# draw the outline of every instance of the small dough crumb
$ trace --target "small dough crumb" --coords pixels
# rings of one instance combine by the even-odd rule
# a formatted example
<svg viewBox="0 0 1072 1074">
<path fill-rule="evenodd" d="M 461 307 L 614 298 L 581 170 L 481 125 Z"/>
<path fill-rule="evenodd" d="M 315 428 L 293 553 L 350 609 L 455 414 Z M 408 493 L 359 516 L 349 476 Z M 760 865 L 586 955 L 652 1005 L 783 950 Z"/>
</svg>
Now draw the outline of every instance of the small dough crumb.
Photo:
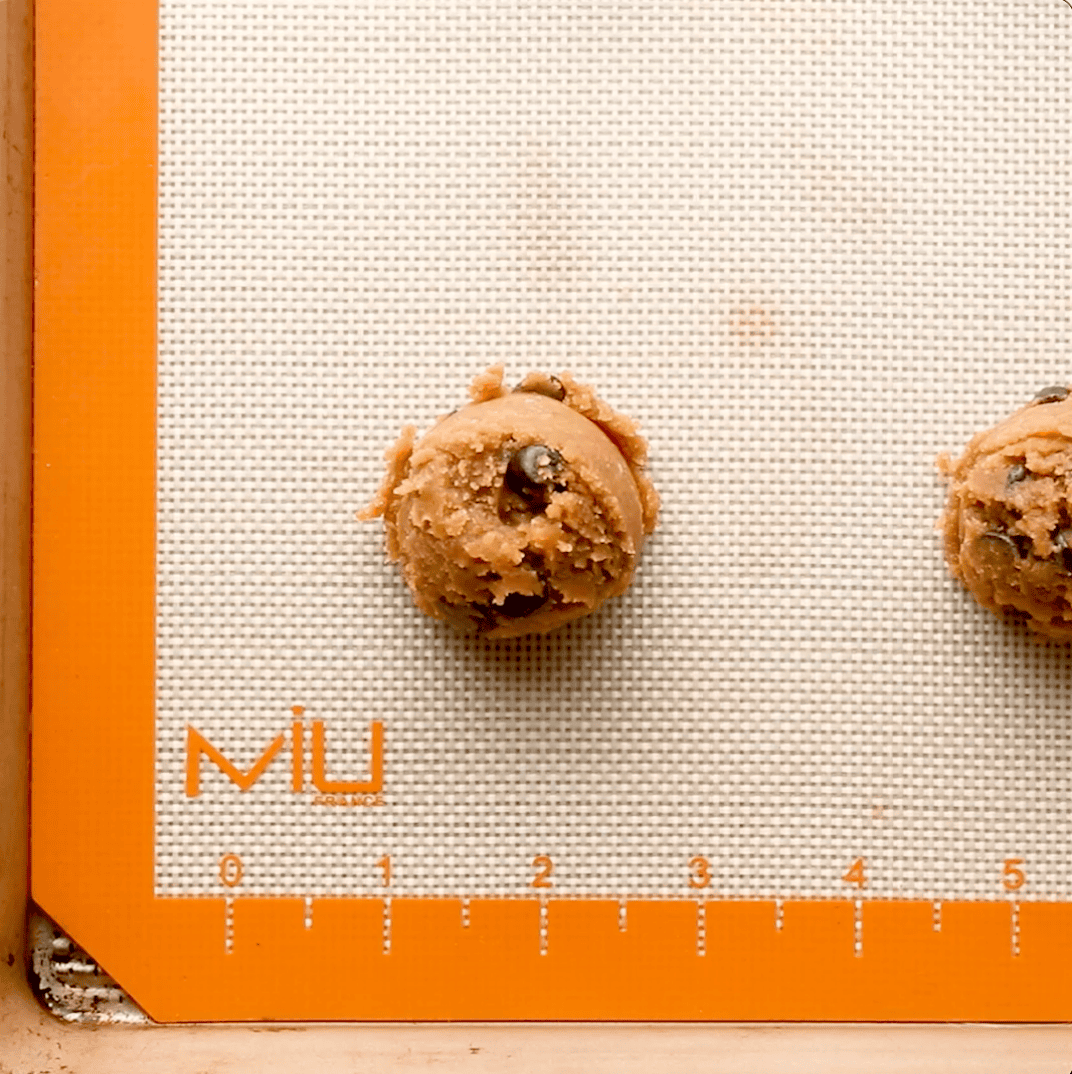
<svg viewBox="0 0 1072 1074">
<path fill-rule="evenodd" d="M 973 437 L 959 461 L 939 456 L 938 467 L 952 482 L 946 508 L 939 525 L 943 533 L 947 564 L 953 576 L 964 584 L 980 604 L 1001 616 L 1021 620 L 1040 637 L 1062 641 L 1072 641 L 1072 396 L 1068 387 L 1058 386 L 1041 390 L 1033 401 L 994 427 Z"/>
<path fill-rule="evenodd" d="M 357 515 L 364 520 L 384 516 L 387 559 L 398 563 L 419 609 L 460 629 L 498 639 L 549 631 L 591 612 L 630 586 L 645 537 L 655 529 L 660 499 L 646 472 L 647 446 L 633 421 L 618 413 L 568 374 L 531 373 L 512 391 L 503 387 L 504 366 L 497 365 L 476 377 L 470 388 L 471 403 L 443 418 L 419 440 L 410 425 L 386 455 L 388 472 L 374 501 Z"/>
</svg>

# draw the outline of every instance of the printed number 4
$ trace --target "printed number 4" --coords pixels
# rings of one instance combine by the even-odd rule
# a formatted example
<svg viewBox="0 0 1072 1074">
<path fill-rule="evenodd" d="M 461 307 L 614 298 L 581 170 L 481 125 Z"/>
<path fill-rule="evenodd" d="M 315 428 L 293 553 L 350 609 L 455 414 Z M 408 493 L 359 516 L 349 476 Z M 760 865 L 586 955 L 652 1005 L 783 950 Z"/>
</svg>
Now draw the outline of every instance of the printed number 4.
<svg viewBox="0 0 1072 1074">
<path fill-rule="evenodd" d="M 855 885 L 861 889 L 866 886 L 865 860 L 862 858 L 857 858 L 842 877 L 843 882 Z"/>
</svg>

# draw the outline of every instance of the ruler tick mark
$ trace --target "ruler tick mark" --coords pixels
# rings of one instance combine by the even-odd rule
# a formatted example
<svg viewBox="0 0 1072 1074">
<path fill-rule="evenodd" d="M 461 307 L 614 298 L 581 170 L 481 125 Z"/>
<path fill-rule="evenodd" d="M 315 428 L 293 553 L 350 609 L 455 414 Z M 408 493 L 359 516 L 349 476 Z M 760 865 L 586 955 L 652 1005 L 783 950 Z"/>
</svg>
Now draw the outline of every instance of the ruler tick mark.
<svg viewBox="0 0 1072 1074">
<path fill-rule="evenodd" d="M 546 897 L 541 897 L 539 901 L 539 954 L 546 957 L 548 946 L 548 909 Z"/>
<path fill-rule="evenodd" d="M 229 895 L 225 897 L 225 952 L 229 954 L 233 953 L 234 939 L 234 897 Z"/>
<path fill-rule="evenodd" d="M 784 925 L 784 904 L 782 899 L 776 897 L 775 902 L 775 929 L 782 932 Z"/>
<path fill-rule="evenodd" d="M 391 950 L 391 897 L 388 896 L 383 899 L 383 921 L 382 925 L 383 935 L 383 955 L 389 955 Z"/>
<path fill-rule="evenodd" d="M 464 897 L 461 901 L 461 924 L 463 928 L 468 928 L 470 924 L 470 900 Z"/>
<path fill-rule="evenodd" d="M 863 934 L 862 903 L 862 899 L 854 899 L 854 953 L 855 957 L 862 957 L 863 951 Z"/>
<path fill-rule="evenodd" d="M 625 898 L 620 898 L 618 908 L 618 929 L 623 932 L 627 930 L 627 906 Z"/>
<path fill-rule="evenodd" d="M 312 928 L 313 916 L 313 900 L 311 896 L 304 897 L 304 925 L 306 929 Z"/>
<path fill-rule="evenodd" d="M 706 955 L 706 903 L 702 900 L 697 900 L 697 957 L 703 957 Z"/>
<path fill-rule="evenodd" d="M 942 906 L 941 900 L 934 900 L 932 908 L 932 926 L 934 931 L 941 932 L 942 922 L 941 920 Z"/>
<path fill-rule="evenodd" d="M 1011 955 L 1017 958 L 1020 954 L 1020 905 L 1019 901 L 1012 901 L 1010 908 Z"/>
</svg>

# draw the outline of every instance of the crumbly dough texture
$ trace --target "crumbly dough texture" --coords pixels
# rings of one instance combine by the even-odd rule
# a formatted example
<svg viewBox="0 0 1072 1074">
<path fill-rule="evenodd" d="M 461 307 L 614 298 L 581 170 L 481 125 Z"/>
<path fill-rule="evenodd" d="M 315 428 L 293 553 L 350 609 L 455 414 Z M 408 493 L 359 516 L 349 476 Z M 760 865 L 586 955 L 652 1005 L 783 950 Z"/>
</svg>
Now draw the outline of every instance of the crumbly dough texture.
<svg viewBox="0 0 1072 1074">
<path fill-rule="evenodd" d="M 645 469 L 647 448 L 633 421 L 618 413 L 569 375 L 530 374 L 512 391 L 504 387 L 501 364 L 477 376 L 470 388 L 472 403 L 444 417 L 418 442 L 415 427 L 408 426 L 387 454 L 387 475 L 375 500 L 357 516 L 362 519 L 384 516 L 388 559 L 399 564 L 418 608 L 463 630 L 498 638 L 545 632 L 591 612 L 630 586 L 645 537 L 654 530 L 660 502 Z"/>
<path fill-rule="evenodd" d="M 967 587 L 979 603 L 998 614 L 1023 620 L 1030 629 L 1044 638 L 1072 641 L 1072 396 L 1066 386 L 1043 389 L 1033 401 L 991 429 L 975 436 L 957 462 L 943 455 L 938 466 L 951 480 L 948 502 L 941 522 L 948 568 Z"/>
</svg>

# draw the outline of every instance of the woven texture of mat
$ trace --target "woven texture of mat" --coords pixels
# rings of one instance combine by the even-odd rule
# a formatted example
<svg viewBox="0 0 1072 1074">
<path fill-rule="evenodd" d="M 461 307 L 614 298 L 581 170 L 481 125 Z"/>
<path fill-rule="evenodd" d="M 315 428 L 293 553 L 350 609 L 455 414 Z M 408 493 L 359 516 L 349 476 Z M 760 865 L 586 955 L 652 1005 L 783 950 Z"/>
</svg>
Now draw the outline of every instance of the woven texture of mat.
<svg viewBox="0 0 1072 1074">
<path fill-rule="evenodd" d="M 934 527 L 944 495 L 933 461 L 1050 384 L 1072 381 L 1072 236 L 1068 147 L 1072 140 L 1072 8 L 1060 0 L 989 0 L 983 3 L 534 0 L 213 3 L 161 0 L 161 51 L 156 894 L 220 894 L 220 857 L 241 856 L 244 894 L 380 894 L 386 854 L 395 895 L 505 895 L 529 893 L 535 855 L 552 858 L 555 896 L 687 896 L 690 857 L 710 861 L 710 896 L 839 896 L 851 861 L 864 857 L 870 896 L 999 898 L 1004 859 L 1024 859 L 1021 898 L 1072 899 L 1072 654 L 984 613 L 947 577 Z M 466 639 L 419 615 L 383 553 L 381 525 L 354 520 L 380 484 L 383 453 L 407 421 L 423 427 L 464 401 L 471 377 L 501 360 L 512 382 L 531 369 L 570 370 L 644 425 L 664 512 L 631 592 L 591 617 L 547 636 L 497 643 Z M 331 806 L 292 785 L 292 707 L 323 724 L 332 779 L 367 777 L 371 721 L 384 728 L 383 804 Z M 189 725 L 245 772 L 280 733 L 281 751 L 247 792 L 205 759 L 197 797 L 183 790 Z"/>
</svg>

